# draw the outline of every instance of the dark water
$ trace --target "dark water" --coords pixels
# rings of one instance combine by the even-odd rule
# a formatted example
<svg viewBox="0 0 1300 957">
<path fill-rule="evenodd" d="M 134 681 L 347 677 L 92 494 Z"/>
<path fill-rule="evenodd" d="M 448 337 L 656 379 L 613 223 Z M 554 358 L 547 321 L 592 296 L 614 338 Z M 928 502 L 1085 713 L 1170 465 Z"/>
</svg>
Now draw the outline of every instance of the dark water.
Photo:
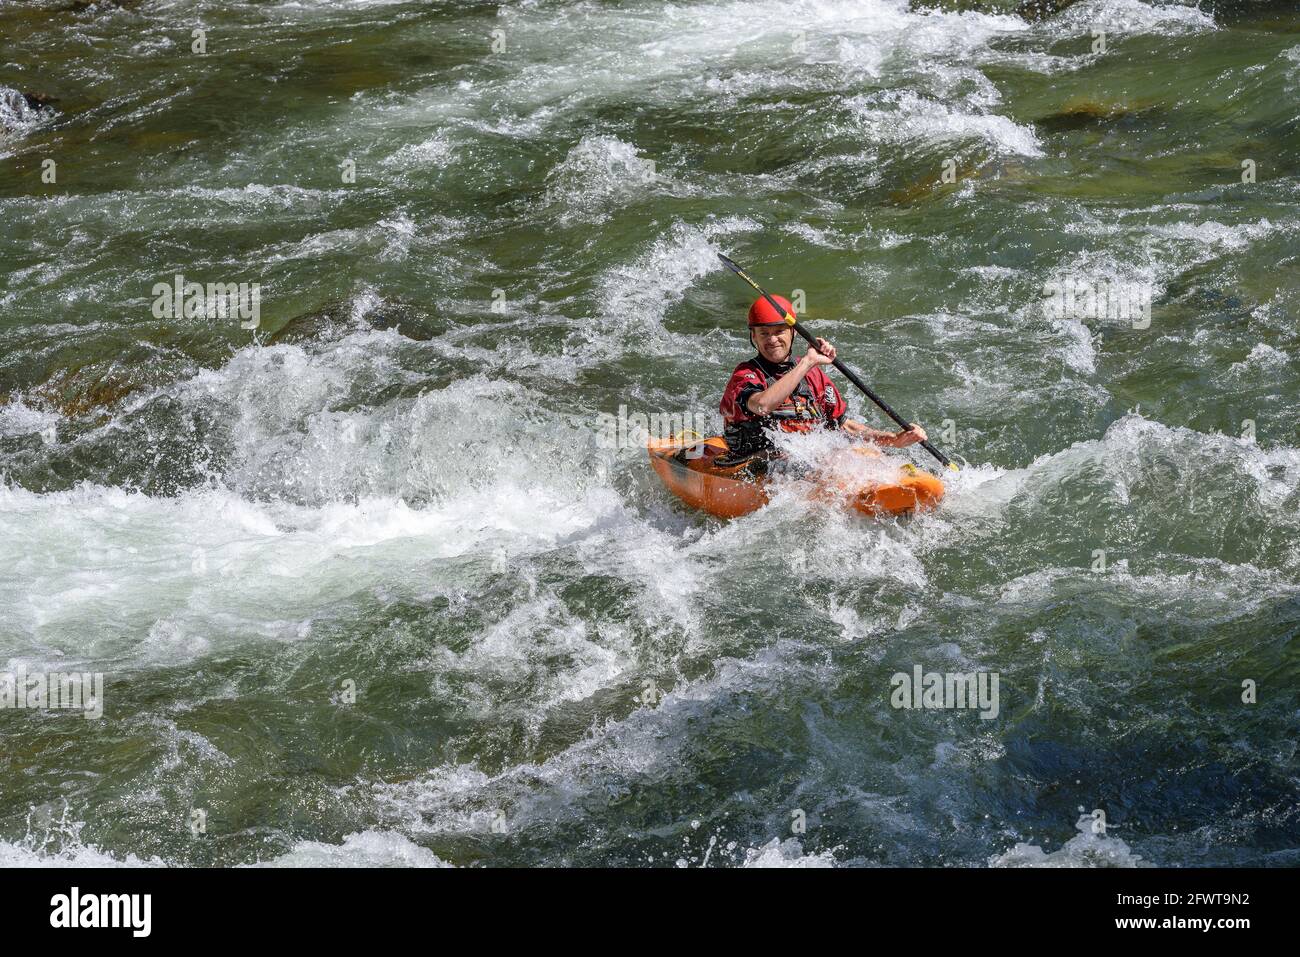
<svg viewBox="0 0 1300 957">
<path fill-rule="evenodd" d="M 104 673 L 103 719 L 23 708 L 0 712 L 0 863 L 336 864 L 1273 865 L 1299 863 L 1300 601 L 1300 13 L 1286 3 L 1193 4 L 1090 0 L 1030 24 L 1004 3 L 909 5 L 901 0 L 573 3 L 264 2 L 0 3 L 0 86 L 55 98 L 39 110 L 9 96 L 0 113 L 0 464 L 0 671 Z M 803 317 L 888 398 L 966 463 L 938 513 L 873 523 L 785 489 L 759 514 L 726 524 L 687 511 L 661 488 L 638 449 L 601 446 L 601 413 L 715 414 L 726 376 L 745 356 L 746 290 L 716 262 L 722 250 L 804 305 Z M 892 707 L 891 676 L 924 672 L 997 674 L 998 714 Z M 259 283 L 259 320 L 155 315 L 155 284 Z M 1043 300 L 1054 281 L 1150 303 L 1146 315 L 1052 311 Z M 886 424 L 859 396 L 854 414 Z"/>
</svg>

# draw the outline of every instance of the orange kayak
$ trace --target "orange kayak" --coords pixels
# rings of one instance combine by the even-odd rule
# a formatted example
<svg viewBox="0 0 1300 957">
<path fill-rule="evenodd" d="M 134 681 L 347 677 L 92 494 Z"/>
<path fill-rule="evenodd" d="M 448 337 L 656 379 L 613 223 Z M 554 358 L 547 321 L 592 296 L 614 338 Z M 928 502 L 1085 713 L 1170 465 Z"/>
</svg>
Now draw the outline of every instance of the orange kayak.
<svg viewBox="0 0 1300 957">
<path fill-rule="evenodd" d="M 717 461 L 726 456 L 728 448 L 723 437 L 715 436 L 690 444 L 677 439 L 649 440 L 648 449 L 651 464 L 667 488 L 687 504 L 721 518 L 732 518 L 752 513 L 767 504 L 766 481 L 749 477 L 744 465 L 721 465 Z M 944 484 L 936 477 L 904 462 L 891 476 L 869 480 L 850 486 L 843 481 L 829 478 L 817 489 L 819 493 L 832 497 L 841 497 L 855 510 L 870 516 L 906 514 L 935 507 L 944 495 Z M 880 456 L 874 449 L 864 446 L 856 450 L 863 455 Z"/>
</svg>

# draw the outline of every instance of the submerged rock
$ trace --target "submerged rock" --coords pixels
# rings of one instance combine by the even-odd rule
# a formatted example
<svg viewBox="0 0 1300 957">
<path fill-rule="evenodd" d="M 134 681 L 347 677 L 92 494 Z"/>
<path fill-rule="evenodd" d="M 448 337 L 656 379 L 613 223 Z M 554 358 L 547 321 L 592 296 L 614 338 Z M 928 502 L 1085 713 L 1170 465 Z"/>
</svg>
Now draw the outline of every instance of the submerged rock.
<svg viewBox="0 0 1300 957">
<path fill-rule="evenodd" d="M 128 370 L 110 364 L 106 368 L 100 363 L 58 372 L 49 380 L 33 391 L 34 395 L 44 400 L 64 416 L 71 418 L 110 408 L 139 388 L 141 383 L 130 378 Z"/>
<path fill-rule="evenodd" d="M 1035 121 L 1035 125 L 1052 132 L 1059 132 L 1082 129 L 1095 125 L 1118 120 L 1148 112 L 1152 109 L 1152 104 L 1146 103 L 1132 105 L 1121 103 L 1107 103 L 1087 98 L 1075 98 L 1066 102 L 1058 112 L 1040 118 Z"/>
<path fill-rule="evenodd" d="M 886 200 L 893 205 L 906 206 L 936 194 L 949 187 L 955 188 L 967 179 L 980 178 L 983 174 L 980 168 L 962 165 L 957 168 L 952 182 L 945 182 L 941 170 L 930 172 L 912 182 L 892 191 Z"/>
<path fill-rule="evenodd" d="M 955 190 L 967 181 L 980 180 L 996 180 L 1006 178 L 1025 178 L 1026 170 L 1023 162 L 994 157 L 975 164 L 959 163 L 951 182 L 945 182 L 941 168 L 931 172 L 891 192 L 886 200 L 894 206 L 907 206 Z"/>
<path fill-rule="evenodd" d="M 27 91 L 21 94 L 28 108 L 34 111 L 39 111 L 44 109 L 54 102 L 54 98 L 44 93 Z"/>
<path fill-rule="evenodd" d="M 406 338 L 418 341 L 427 341 L 446 332 L 449 324 L 436 313 L 429 313 L 402 303 L 386 301 L 361 315 L 354 314 L 355 304 L 350 301 L 337 301 L 317 310 L 295 315 L 268 333 L 265 340 L 268 344 L 295 343 L 337 340 L 351 332 L 364 328 L 379 330 L 393 329 Z"/>
</svg>

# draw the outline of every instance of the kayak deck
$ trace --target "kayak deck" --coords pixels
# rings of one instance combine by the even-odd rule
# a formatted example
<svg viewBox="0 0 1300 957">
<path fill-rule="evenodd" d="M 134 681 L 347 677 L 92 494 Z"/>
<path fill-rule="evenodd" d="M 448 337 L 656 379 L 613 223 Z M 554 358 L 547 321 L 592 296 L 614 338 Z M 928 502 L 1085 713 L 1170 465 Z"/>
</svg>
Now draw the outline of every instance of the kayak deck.
<svg viewBox="0 0 1300 957">
<path fill-rule="evenodd" d="M 668 489 L 685 503 L 720 518 L 733 518 L 752 513 L 767 504 L 766 480 L 750 478 L 743 465 L 719 464 L 729 451 L 725 440 L 718 435 L 693 443 L 685 443 L 678 439 L 650 440 L 647 449 L 652 467 Z M 898 467 L 895 476 L 863 482 L 851 488 L 832 478 L 818 485 L 818 493 L 843 498 L 856 511 L 871 516 L 906 514 L 935 507 L 944 495 L 944 484 L 935 476 L 919 470 L 907 463 Z M 873 449 L 864 445 L 857 451 L 869 455 L 880 455 Z"/>
</svg>

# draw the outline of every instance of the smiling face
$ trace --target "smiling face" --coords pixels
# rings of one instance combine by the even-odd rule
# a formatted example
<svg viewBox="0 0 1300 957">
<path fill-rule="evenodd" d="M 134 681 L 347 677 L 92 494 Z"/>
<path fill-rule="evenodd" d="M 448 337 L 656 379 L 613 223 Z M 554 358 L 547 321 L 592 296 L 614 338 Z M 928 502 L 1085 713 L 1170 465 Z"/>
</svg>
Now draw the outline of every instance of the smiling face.
<svg viewBox="0 0 1300 957">
<path fill-rule="evenodd" d="M 774 363 L 782 362 L 789 356 L 794 336 L 794 332 L 788 325 L 774 325 L 756 326 L 751 329 L 751 338 L 758 352 L 765 358 Z"/>
</svg>

